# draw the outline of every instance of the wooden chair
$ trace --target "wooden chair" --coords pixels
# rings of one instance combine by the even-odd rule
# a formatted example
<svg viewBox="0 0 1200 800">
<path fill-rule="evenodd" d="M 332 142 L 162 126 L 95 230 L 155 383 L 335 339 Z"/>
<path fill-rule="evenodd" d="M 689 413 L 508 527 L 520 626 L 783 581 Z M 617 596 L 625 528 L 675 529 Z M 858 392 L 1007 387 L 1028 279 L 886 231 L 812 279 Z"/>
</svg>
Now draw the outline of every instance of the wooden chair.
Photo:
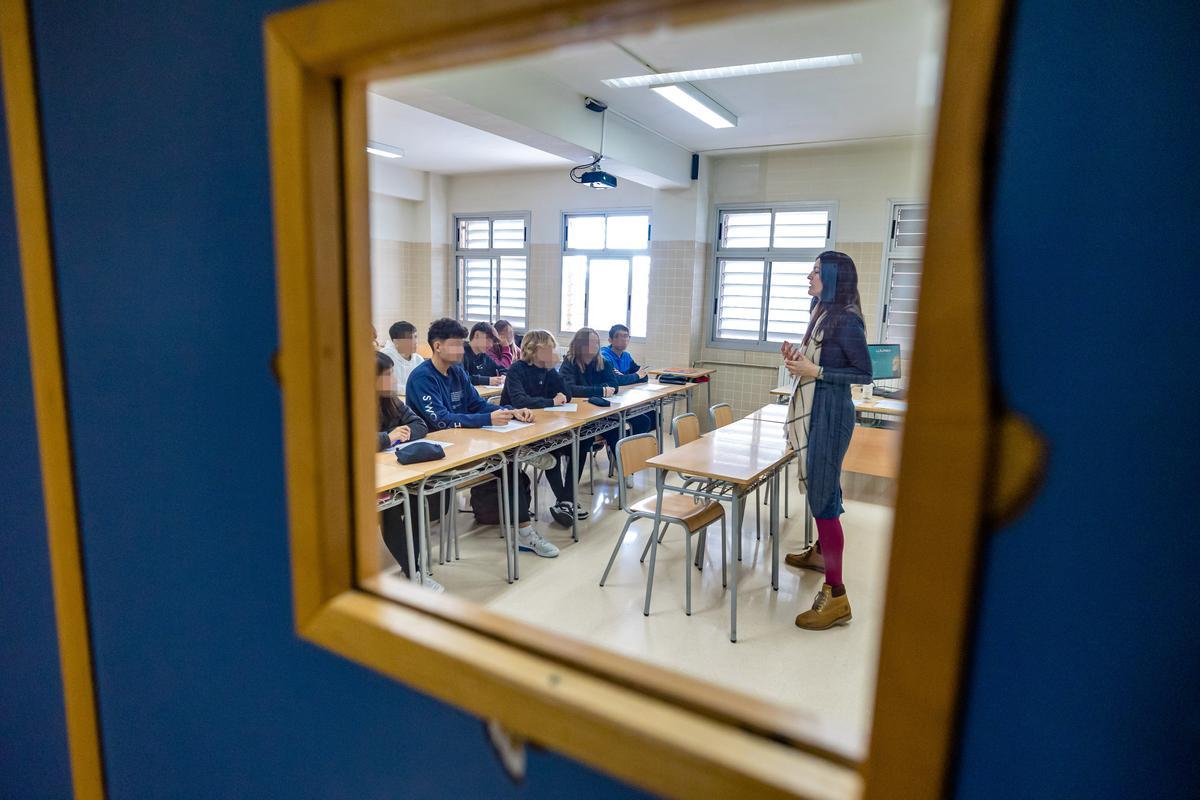
<svg viewBox="0 0 1200 800">
<path fill-rule="evenodd" d="M 677 524 L 685 530 L 685 613 L 691 615 L 691 535 L 707 531 L 708 526 L 719 520 L 721 524 L 722 582 L 726 586 L 726 546 L 727 542 L 726 517 L 723 505 L 714 501 L 698 502 L 696 498 L 675 493 L 665 493 L 662 500 L 661 517 L 663 524 Z M 625 478 L 649 467 L 646 461 L 659 454 L 656 436 L 652 431 L 618 440 L 617 456 L 618 490 L 622 507 L 627 511 L 628 517 L 600 580 L 600 587 L 604 585 L 630 525 L 637 519 L 655 518 L 657 509 L 657 494 L 631 504 L 626 501 Z M 648 616 L 649 598 L 653 580 L 653 559 L 647 575 L 647 599 L 645 612 Z M 650 534 L 651 543 L 658 535 L 657 524 Z"/>
<path fill-rule="evenodd" d="M 719 403 L 710 407 L 709 412 L 710 421 L 713 429 L 723 427 L 733 422 L 733 410 L 730 404 L 726 403 Z"/>
<path fill-rule="evenodd" d="M 425 343 L 419 343 L 416 348 L 416 352 L 424 358 L 429 360 L 432 356 L 432 350 L 429 344 Z"/>
</svg>

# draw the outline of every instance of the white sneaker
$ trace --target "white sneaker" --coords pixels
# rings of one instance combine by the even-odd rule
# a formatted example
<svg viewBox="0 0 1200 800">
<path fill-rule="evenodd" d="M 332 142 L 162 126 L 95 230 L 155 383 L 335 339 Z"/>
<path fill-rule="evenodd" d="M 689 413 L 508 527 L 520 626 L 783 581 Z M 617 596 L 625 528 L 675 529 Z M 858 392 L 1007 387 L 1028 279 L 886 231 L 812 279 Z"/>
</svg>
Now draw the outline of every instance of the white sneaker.
<svg viewBox="0 0 1200 800">
<path fill-rule="evenodd" d="M 585 504 L 577 502 L 575 504 L 575 514 L 577 520 L 587 520 L 590 516 L 590 510 Z M 569 501 L 564 504 L 568 511 L 570 510 L 570 503 Z"/>
<path fill-rule="evenodd" d="M 517 543 L 519 550 L 532 552 L 543 558 L 553 558 L 559 556 L 559 548 L 546 540 L 535 529 L 527 528 L 518 531 Z"/>
<path fill-rule="evenodd" d="M 528 461 L 537 469 L 544 472 L 556 468 L 558 459 L 550 453 L 541 453 Z"/>
<path fill-rule="evenodd" d="M 423 581 L 420 585 L 424 588 L 438 594 L 442 594 L 446 592 L 445 587 L 433 578 L 433 577 L 426 574 L 421 577 L 423 577 Z"/>
</svg>

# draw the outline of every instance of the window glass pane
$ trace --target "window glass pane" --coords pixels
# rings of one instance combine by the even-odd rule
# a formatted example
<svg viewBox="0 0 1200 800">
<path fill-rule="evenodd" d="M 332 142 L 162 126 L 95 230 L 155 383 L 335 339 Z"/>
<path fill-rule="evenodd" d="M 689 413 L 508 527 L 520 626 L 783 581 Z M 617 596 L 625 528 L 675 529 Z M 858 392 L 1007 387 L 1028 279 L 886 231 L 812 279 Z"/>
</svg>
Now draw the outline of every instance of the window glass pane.
<svg viewBox="0 0 1200 800">
<path fill-rule="evenodd" d="M 761 212 L 727 212 L 722 215 L 722 237 L 719 244 L 723 248 L 765 248 L 769 246 L 771 233 L 771 214 L 768 210 Z"/>
<path fill-rule="evenodd" d="M 777 212 L 775 216 L 773 246 L 777 248 L 815 248 L 824 249 L 826 245 L 829 220 L 829 213 L 825 210 L 816 210 L 812 211 L 797 211 Z"/>
<path fill-rule="evenodd" d="M 584 326 L 584 310 L 587 263 L 587 256 L 569 255 L 563 257 L 562 265 L 561 320 L 560 331 L 572 332 Z"/>
<path fill-rule="evenodd" d="M 524 248 L 526 239 L 525 221 L 522 217 L 513 219 L 497 219 L 492 222 L 492 248 L 497 249 L 519 249 Z"/>
<path fill-rule="evenodd" d="M 472 322 L 481 321 L 490 321 L 491 317 L 494 291 L 492 283 L 492 259 L 465 258 L 460 260 L 463 278 L 463 311 L 464 319 Z"/>
<path fill-rule="evenodd" d="M 797 343 L 802 339 L 808 323 L 811 299 L 808 295 L 808 275 L 812 268 L 812 261 L 775 261 L 771 263 L 768 307 L 767 340 L 774 342 L 791 341 Z"/>
<path fill-rule="evenodd" d="M 605 242 L 605 220 L 603 216 L 583 216 L 573 215 L 567 217 L 567 249 L 603 249 Z"/>
<path fill-rule="evenodd" d="M 610 215 L 607 220 L 607 230 L 606 247 L 613 249 L 632 249 L 643 250 L 649 247 L 649 215 Z"/>
<path fill-rule="evenodd" d="M 506 319 L 519 329 L 525 329 L 527 287 L 526 274 L 526 257 L 502 257 L 499 261 L 499 304 L 495 312 L 495 318 Z"/>
<path fill-rule="evenodd" d="M 717 330 L 717 338 L 756 341 L 760 339 L 761 319 L 761 306 L 765 267 L 765 261 L 722 260 L 719 267 Z"/>
<path fill-rule="evenodd" d="M 629 295 L 630 259 L 619 259 L 591 258 L 589 265 L 589 273 L 587 316 L 587 325 L 598 330 L 606 330 L 613 324 L 627 322 L 627 307 Z"/>
<path fill-rule="evenodd" d="M 489 245 L 489 221 L 485 219 L 460 219 L 458 223 L 458 249 L 487 249 Z"/>
<path fill-rule="evenodd" d="M 650 256 L 637 256 L 632 259 L 633 278 L 632 283 L 632 292 L 630 300 L 630 323 L 631 335 L 635 337 L 645 337 L 647 333 L 647 319 L 649 284 Z"/>
</svg>

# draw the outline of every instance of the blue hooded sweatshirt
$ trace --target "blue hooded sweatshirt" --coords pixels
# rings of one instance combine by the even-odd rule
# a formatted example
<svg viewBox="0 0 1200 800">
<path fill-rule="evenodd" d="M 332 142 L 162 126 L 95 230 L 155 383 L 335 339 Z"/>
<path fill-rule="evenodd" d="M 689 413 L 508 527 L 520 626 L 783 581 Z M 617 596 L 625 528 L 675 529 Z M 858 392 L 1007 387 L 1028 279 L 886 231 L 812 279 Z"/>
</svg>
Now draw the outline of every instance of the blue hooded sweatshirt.
<svg viewBox="0 0 1200 800">
<path fill-rule="evenodd" d="M 457 364 L 450 366 L 447 376 L 439 372 L 431 359 L 422 363 L 410 374 L 406 388 L 406 402 L 425 420 L 431 431 L 452 428 L 478 428 L 491 424 L 491 413 L 509 406 L 498 406 L 481 398 L 462 366 Z"/>
</svg>

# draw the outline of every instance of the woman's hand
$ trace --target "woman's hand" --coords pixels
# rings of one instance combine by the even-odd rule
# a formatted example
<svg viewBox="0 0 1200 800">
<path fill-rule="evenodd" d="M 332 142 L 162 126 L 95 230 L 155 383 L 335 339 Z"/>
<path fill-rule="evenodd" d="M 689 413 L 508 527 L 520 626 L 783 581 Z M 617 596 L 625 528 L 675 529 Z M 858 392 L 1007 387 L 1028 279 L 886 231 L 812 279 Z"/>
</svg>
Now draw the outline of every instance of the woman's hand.
<svg viewBox="0 0 1200 800">
<path fill-rule="evenodd" d="M 609 386 L 605 386 L 603 389 L 603 397 L 609 397 L 615 395 L 617 390 L 613 387 Z"/>
<path fill-rule="evenodd" d="M 531 410 L 527 409 L 513 409 L 513 416 L 517 421 L 529 423 L 534 421 L 534 416 Z"/>
<path fill-rule="evenodd" d="M 409 426 L 400 426 L 389 432 L 389 440 L 391 444 L 401 443 L 409 441 L 411 437 L 411 430 Z"/>
<path fill-rule="evenodd" d="M 503 376 L 494 376 L 489 378 L 489 386 L 499 386 L 503 384 L 504 380 Z"/>
<path fill-rule="evenodd" d="M 559 406 L 564 405 L 567 401 L 567 397 L 561 392 L 556 394 L 553 398 L 552 402 L 554 406 Z"/>
<path fill-rule="evenodd" d="M 816 378 L 820 371 L 819 367 L 804 355 L 799 353 L 795 353 L 795 357 L 790 359 L 785 360 L 785 365 L 789 373 L 794 376 L 810 378 Z"/>
</svg>

